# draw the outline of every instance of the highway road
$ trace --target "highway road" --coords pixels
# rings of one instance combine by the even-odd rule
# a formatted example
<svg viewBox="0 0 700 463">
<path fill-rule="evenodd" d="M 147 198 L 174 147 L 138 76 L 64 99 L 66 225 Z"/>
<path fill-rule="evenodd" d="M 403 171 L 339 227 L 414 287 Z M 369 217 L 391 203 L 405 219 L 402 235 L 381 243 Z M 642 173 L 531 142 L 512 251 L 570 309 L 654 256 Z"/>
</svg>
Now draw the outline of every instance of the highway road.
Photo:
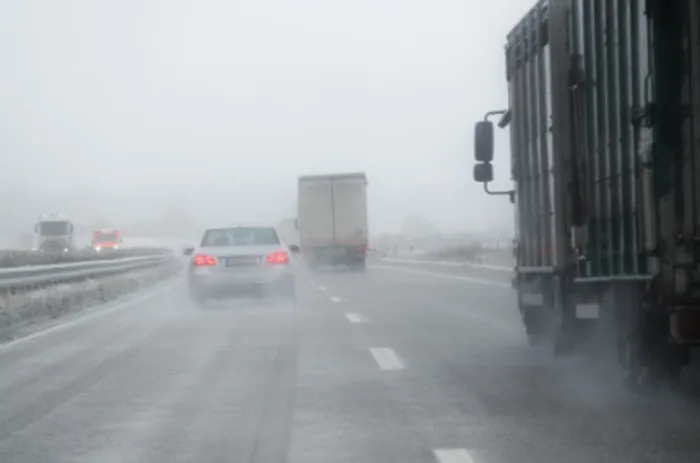
<svg viewBox="0 0 700 463">
<path fill-rule="evenodd" d="M 109 306 L 0 347 L 0 461 L 4 463 L 62 462 L 241 462 L 340 463 L 361 462 L 442 463 L 645 462 L 664 463 L 694 461 L 700 449 L 700 411 L 694 400 L 671 394 L 651 399 L 631 395 L 622 389 L 615 369 L 602 359 L 585 356 L 555 362 L 545 350 L 527 350 L 511 290 L 502 282 L 487 284 L 474 277 L 437 270 L 378 265 L 363 273 L 337 272 L 299 273 L 299 302 L 296 308 L 277 302 L 246 300 L 223 302 L 201 311 L 189 305 L 182 281 L 172 282 L 126 304 Z"/>
</svg>

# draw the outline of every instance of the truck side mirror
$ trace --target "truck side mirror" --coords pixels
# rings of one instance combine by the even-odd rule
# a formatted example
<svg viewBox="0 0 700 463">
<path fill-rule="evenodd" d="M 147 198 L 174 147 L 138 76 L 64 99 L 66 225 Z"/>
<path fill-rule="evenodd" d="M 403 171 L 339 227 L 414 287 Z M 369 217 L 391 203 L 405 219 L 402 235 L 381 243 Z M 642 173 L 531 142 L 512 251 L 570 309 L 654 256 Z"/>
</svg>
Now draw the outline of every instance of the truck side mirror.
<svg viewBox="0 0 700 463">
<path fill-rule="evenodd" d="M 476 182 L 483 183 L 487 183 L 492 181 L 494 177 L 493 174 L 493 168 L 492 164 L 488 163 L 479 163 L 474 165 L 473 172 L 473 177 Z"/>
<path fill-rule="evenodd" d="M 494 137 L 493 123 L 486 120 L 484 121 L 480 121 L 475 124 L 474 135 L 474 156 L 476 161 L 486 163 L 490 163 L 493 159 Z"/>
</svg>

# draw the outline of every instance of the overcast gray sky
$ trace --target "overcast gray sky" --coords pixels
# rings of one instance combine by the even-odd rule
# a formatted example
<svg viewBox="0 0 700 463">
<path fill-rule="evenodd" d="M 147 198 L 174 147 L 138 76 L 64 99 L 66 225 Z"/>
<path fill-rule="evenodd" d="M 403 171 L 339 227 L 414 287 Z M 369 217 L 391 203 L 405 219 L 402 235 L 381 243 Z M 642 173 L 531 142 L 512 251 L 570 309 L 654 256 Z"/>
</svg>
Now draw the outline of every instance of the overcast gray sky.
<svg viewBox="0 0 700 463">
<path fill-rule="evenodd" d="M 486 197 L 471 179 L 473 123 L 487 110 L 507 105 L 503 49 L 505 33 L 534 4 L 534 0 L 225 0 L 60 0 L 7 0 L 0 2 L 0 145 L 7 167 L 0 170 L 1 184 L 29 189 L 34 199 L 26 207 L 33 217 L 49 208 L 124 219 L 156 213 L 168 198 L 177 198 L 205 221 L 226 215 L 244 220 L 269 221 L 294 214 L 295 180 L 301 174 L 365 170 L 370 180 L 371 227 L 374 231 L 395 230 L 406 216 L 421 215 L 446 229 L 508 227 L 512 222 L 511 206 L 501 197 Z M 497 137 L 497 174 L 500 185 L 508 185 L 507 134 Z M 84 204 L 69 188 L 88 188 Z M 21 197 L 11 205 L 21 207 Z M 98 215 L 95 208 L 109 209 Z"/>
</svg>

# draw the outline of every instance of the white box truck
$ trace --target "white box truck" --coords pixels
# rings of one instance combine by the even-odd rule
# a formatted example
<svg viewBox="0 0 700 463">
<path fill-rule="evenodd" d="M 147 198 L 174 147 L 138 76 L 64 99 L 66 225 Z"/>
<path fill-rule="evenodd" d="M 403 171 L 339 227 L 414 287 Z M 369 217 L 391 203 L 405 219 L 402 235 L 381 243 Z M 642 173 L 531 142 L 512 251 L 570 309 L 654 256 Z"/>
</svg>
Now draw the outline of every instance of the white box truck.
<svg viewBox="0 0 700 463">
<path fill-rule="evenodd" d="M 67 253 L 75 250 L 74 241 L 74 226 L 72 222 L 66 215 L 51 213 L 47 213 L 40 216 L 35 226 L 35 231 L 37 238 L 37 244 L 36 248 L 41 251 L 51 253 Z"/>
<path fill-rule="evenodd" d="M 368 184 L 365 173 L 334 174 L 301 176 L 298 180 L 298 222 L 301 252 L 304 260 L 310 268 L 314 268 L 320 265 L 349 265 L 358 270 L 364 270 L 368 244 L 368 228 L 366 188 Z"/>
</svg>

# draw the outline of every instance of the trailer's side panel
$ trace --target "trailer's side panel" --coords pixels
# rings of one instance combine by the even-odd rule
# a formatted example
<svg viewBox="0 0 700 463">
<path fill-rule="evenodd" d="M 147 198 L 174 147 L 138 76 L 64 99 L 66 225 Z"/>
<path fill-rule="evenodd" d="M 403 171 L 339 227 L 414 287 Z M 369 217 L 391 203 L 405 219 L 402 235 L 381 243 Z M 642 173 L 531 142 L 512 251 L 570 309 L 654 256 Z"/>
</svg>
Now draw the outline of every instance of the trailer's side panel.
<svg viewBox="0 0 700 463">
<path fill-rule="evenodd" d="M 681 116 L 680 125 L 682 146 L 679 170 L 682 176 L 682 190 L 677 192 L 681 204 L 682 220 L 678 228 L 682 230 L 680 241 L 687 260 L 692 260 L 696 269 L 700 260 L 700 250 L 696 249 L 700 238 L 700 183 L 700 3 L 692 0 L 684 0 L 677 15 L 684 20 L 681 35 L 678 39 L 682 44 L 682 54 L 679 60 L 683 64 L 679 78 L 681 83 L 680 105 L 684 110 L 679 112 Z"/>
<path fill-rule="evenodd" d="M 652 22 L 652 38 L 654 109 L 653 128 L 655 136 L 654 159 L 653 165 L 658 204 L 658 251 L 664 291 L 677 298 L 699 282 L 696 271 L 700 260 L 700 234 L 697 226 L 700 221 L 699 204 L 696 200 L 699 186 L 698 131 L 698 72 L 698 32 L 699 22 L 697 1 L 689 0 L 666 2 L 648 0 L 647 10 Z"/>
<path fill-rule="evenodd" d="M 687 16 L 689 21 L 688 34 L 688 52 L 690 67 L 688 71 L 688 82 L 689 92 L 688 101 L 691 108 L 692 121 L 689 127 L 691 133 L 687 136 L 688 140 L 687 144 L 692 150 L 693 166 L 690 170 L 694 183 L 690 202 L 694 205 L 693 236 L 700 236 L 700 186 L 696 183 L 700 181 L 700 2 L 694 1 L 688 1 L 688 12 Z"/>
<path fill-rule="evenodd" d="M 556 196 L 561 193 L 554 178 L 555 160 L 551 130 L 552 116 L 550 49 L 547 24 L 548 20 L 547 1 L 541 0 L 509 34 L 506 50 L 507 73 L 512 120 L 510 129 L 511 137 L 512 175 L 516 190 L 517 224 L 519 246 L 518 265 L 521 270 L 538 271 L 547 271 L 561 264 L 557 250 L 565 248 L 565 243 L 558 243 L 557 221 L 565 220 L 555 208 Z"/>
<path fill-rule="evenodd" d="M 571 90 L 572 122 L 575 144 L 572 155 L 576 167 L 572 191 L 581 198 L 586 213 L 581 216 L 587 239 L 577 242 L 582 259 L 577 264 L 580 278 L 647 278 L 652 270 L 648 265 L 642 240 L 645 220 L 653 219 L 654 209 L 648 202 L 651 185 L 643 179 L 643 161 L 650 146 L 649 133 L 643 116 L 649 95 L 647 90 L 650 76 L 645 38 L 647 31 L 643 0 L 571 0 L 569 27 L 571 58 Z M 645 204 L 648 217 L 640 214 Z"/>
</svg>

